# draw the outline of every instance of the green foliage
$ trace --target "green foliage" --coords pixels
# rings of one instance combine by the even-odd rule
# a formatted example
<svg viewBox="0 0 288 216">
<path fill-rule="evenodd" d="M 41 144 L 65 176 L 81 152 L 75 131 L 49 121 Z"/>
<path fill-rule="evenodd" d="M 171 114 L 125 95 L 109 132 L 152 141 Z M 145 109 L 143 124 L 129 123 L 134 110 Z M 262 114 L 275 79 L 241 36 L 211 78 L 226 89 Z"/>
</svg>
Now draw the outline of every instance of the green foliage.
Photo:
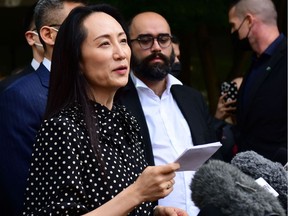
<svg viewBox="0 0 288 216">
<path fill-rule="evenodd" d="M 229 0 L 181 0 L 177 1 L 173 0 L 105 0 L 104 2 L 112 5 L 118 8 L 122 13 L 127 20 L 131 19 L 134 15 L 142 11 L 153 11 L 157 12 L 161 14 L 167 19 L 170 24 L 172 29 L 176 31 L 189 32 L 195 30 L 198 24 L 205 23 L 208 25 L 227 26 L 228 24 L 227 19 L 227 9 Z M 96 3 L 102 2 L 95 0 L 89 0 Z"/>
</svg>

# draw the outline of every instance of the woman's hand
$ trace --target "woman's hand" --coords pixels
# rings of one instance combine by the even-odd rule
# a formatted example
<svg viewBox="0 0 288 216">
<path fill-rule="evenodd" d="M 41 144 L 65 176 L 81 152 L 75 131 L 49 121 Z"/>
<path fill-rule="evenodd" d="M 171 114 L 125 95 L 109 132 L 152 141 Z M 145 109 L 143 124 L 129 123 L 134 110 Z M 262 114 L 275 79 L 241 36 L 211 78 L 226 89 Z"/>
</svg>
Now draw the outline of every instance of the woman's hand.
<svg viewBox="0 0 288 216">
<path fill-rule="evenodd" d="M 122 191 L 118 194 L 112 199 L 101 206 L 90 212 L 84 215 L 89 216 L 103 215 L 112 216 L 117 215 L 122 216 L 126 215 L 133 210 L 133 208 L 146 201 L 153 201 L 157 200 L 166 196 L 173 190 L 173 186 L 175 182 L 173 178 L 175 177 L 175 171 L 181 167 L 178 163 L 172 163 L 167 165 L 155 166 L 148 166 L 137 179 L 134 183 Z M 182 210 L 175 208 L 170 208 L 157 206 L 155 210 L 158 216 L 171 216 L 185 216 L 188 214 L 182 214 Z"/>
<path fill-rule="evenodd" d="M 131 187 L 134 187 L 134 191 L 138 194 L 139 203 L 147 201 L 154 201 L 164 197 L 171 193 L 173 189 L 173 186 L 175 182 L 173 178 L 176 176 L 175 171 L 181 167 L 178 163 L 172 163 L 170 164 L 158 166 L 148 166 L 142 173 Z"/>
<path fill-rule="evenodd" d="M 237 108 L 230 105 L 234 105 L 236 102 L 236 100 L 230 101 L 225 102 L 224 98 L 226 95 L 227 94 L 223 94 L 223 95 L 219 97 L 216 111 L 214 117 L 218 119 L 224 120 L 229 117 L 231 117 L 234 115 L 232 114 L 236 109 Z"/>
<path fill-rule="evenodd" d="M 188 216 L 188 213 L 185 211 L 181 209 L 172 207 L 158 206 L 156 206 L 154 210 L 154 216 Z"/>
</svg>

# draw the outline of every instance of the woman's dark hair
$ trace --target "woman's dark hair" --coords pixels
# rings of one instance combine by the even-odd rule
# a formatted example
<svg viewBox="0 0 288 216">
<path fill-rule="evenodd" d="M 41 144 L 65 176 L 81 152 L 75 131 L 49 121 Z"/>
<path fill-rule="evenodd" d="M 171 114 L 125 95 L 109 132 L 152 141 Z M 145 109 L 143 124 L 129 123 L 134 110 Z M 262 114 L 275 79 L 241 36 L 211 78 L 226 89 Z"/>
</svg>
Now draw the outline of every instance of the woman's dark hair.
<svg viewBox="0 0 288 216">
<path fill-rule="evenodd" d="M 76 102 L 80 104 L 84 113 L 84 117 L 91 143 L 98 156 L 99 156 L 97 134 L 95 131 L 97 123 L 97 119 L 91 116 L 92 110 L 92 105 L 90 100 L 93 99 L 89 86 L 81 70 L 80 65 L 82 58 L 81 48 L 84 40 L 87 38 L 88 30 L 83 25 L 84 20 L 90 15 L 96 12 L 103 12 L 113 17 L 122 27 L 128 38 L 126 25 L 124 20 L 117 9 L 107 4 L 96 4 L 93 5 L 78 7 L 72 10 L 61 26 L 57 35 L 53 51 L 51 69 L 49 90 L 45 118 L 51 118 L 61 110 L 64 108 L 68 107 Z"/>
</svg>

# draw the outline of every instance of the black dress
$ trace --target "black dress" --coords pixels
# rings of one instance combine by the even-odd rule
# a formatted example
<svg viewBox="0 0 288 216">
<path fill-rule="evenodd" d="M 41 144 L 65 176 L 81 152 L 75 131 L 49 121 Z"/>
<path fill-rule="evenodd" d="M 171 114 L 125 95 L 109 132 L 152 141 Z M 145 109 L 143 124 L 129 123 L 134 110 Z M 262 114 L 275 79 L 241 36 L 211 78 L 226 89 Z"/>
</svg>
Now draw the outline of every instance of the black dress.
<svg viewBox="0 0 288 216">
<path fill-rule="evenodd" d="M 25 197 L 24 210 L 23 215 L 80 215 L 88 212 L 100 206 L 111 199 L 117 194 L 134 182 L 147 165 L 144 157 L 144 153 L 142 147 L 142 140 L 139 131 L 139 127 L 134 117 L 129 114 L 123 106 L 113 106 L 112 111 L 97 103 L 93 104 L 95 114 L 98 118 L 99 130 L 94 133 L 98 133 L 100 153 L 104 159 L 101 161 L 97 158 L 89 139 L 83 116 L 82 109 L 78 104 L 62 111 L 55 117 L 44 121 L 38 134 L 36 142 L 34 145 L 31 165 Z M 152 215 L 152 204 L 148 202 L 142 204 L 133 210 L 129 215 Z"/>
</svg>

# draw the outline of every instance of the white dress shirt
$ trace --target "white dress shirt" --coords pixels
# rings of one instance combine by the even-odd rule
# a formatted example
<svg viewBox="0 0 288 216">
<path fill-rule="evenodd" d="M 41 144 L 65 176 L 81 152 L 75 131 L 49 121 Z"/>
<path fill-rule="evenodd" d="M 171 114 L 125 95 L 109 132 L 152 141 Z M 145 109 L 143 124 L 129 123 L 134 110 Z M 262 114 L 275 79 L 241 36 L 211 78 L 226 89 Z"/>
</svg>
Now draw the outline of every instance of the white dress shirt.
<svg viewBox="0 0 288 216">
<path fill-rule="evenodd" d="M 51 61 L 46 58 L 44 58 L 42 62 L 45 67 L 50 71 L 51 71 Z"/>
<path fill-rule="evenodd" d="M 40 63 L 33 58 L 31 62 L 31 66 L 34 68 L 35 71 L 40 65 Z"/>
<path fill-rule="evenodd" d="M 148 127 L 154 156 L 155 165 L 161 165 L 174 162 L 181 153 L 187 148 L 193 146 L 191 134 L 188 124 L 179 108 L 170 91 L 171 86 L 177 84 L 183 85 L 180 81 L 170 74 L 168 76 L 166 89 L 162 94 L 161 98 L 154 93 L 149 87 L 140 80 L 131 72 L 131 77 L 137 90 L 144 113 Z M 199 212 L 199 210 L 191 200 L 191 192 L 190 187 L 191 181 L 195 172 L 189 171 L 183 172 L 176 172 L 175 182 L 173 191 L 166 197 L 158 201 L 159 205 L 177 207 L 186 210 L 190 216 L 196 216 Z"/>
</svg>

